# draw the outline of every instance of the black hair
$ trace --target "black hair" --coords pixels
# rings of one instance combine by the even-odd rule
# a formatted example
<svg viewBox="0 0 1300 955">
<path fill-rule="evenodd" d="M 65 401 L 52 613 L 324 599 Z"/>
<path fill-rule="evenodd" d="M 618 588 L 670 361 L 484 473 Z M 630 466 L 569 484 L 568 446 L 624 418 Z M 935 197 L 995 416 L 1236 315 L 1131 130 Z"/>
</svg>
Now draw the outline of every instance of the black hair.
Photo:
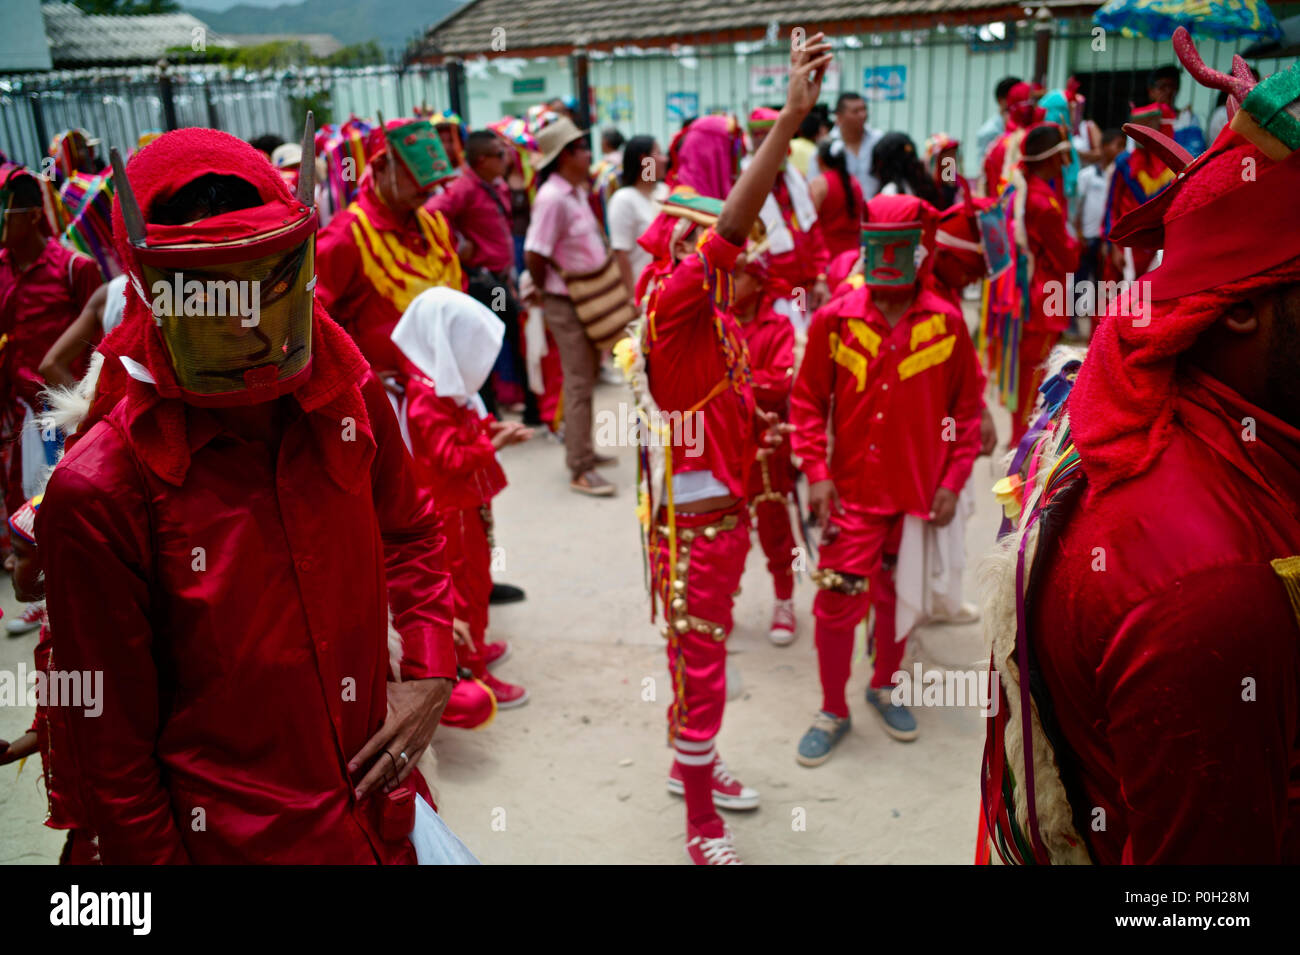
<svg viewBox="0 0 1300 955">
<path fill-rule="evenodd" d="M 1148 90 L 1154 87 L 1159 80 L 1170 79 L 1174 80 L 1176 86 L 1181 86 L 1181 73 L 1178 67 L 1171 65 L 1165 65 L 1157 68 L 1151 71 L 1147 79 L 1146 86 Z"/>
<path fill-rule="evenodd" d="M 1110 127 L 1102 131 L 1101 140 L 1102 144 L 1112 142 L 1118 139 L 1127 139 L 1126 135 L 1121 128 Z"/>
<path fill-rule="evenodd" d="M 621 186 L 635 186 L 641 179 L 643 163 L 644 159 L 654 154 L 655 140 L 652 136 L 638 135 L 627 141 L 624 147 L 623 154 L 621 177 Z"/>
<path fill-rule="evenodd" d="M 249 140 L 249 144 L 258 150 L 268 155 L 272 154 L 274 150 L 285 143 L 284 138 L 272 133 L 268 133 Z"/>
<path fill-rule="evenodd" d="M 467 138 L 465 156 L 466 161 L 472 166 L 482 157 L 491 154 L 494 148 L 499 149 L 503 148 L 502 140 L 496 133 L 490 130 L 477 130 L 470 133 Z"/>
<path fill-rule="evenodd" d="M 178 225 L 238 210 L 260 206 L 263 202 L 255 186 L 238 176 L 209 173 L 192 180 L 167 198 L 155 200 L 148 211 L 148 222 L 160 225 Z"/>
<path fill-rule="evenodd" d="M 13 197 L 12 204 L 13 208 L 32 207 L 40 207 L 43 203 L 41 189 L 37 180 L 29 174 L 21 173 L 14 175 L 9 181 L 9 187 Z"/>
<path fill-rule="evenodd" d="M 872 153 L 872 174 L 882 186 L 893 182 L 900 192 L 909 192 L 939 208 L 943 205 L 937 186 L 917 154 L 914 142 L 903 132 L 891 132 L 884 135 L 876 144 Z"/>
<path fill-rule="evenodd" d="M 852 101 L 864 101 L 864 97 L 860 93 L 851 92 L 842 92 L 837 98 L 834 112 L 839 113 L 845 104 Z"/>
<path fill-rule="evenodd" d="M 845 195 L 845 200 L 851 220 L 856 220 L 858 212 L 856 201 L 852 186 L 853 180 L 848 170 L 841 143 L 839 152 L 832 152 L 835 141 L 827 140 L 820 143 L 817 151 L 818 165 L 823 172 L 834 172 L 839 178 L 842 184 Z"/>
<path fill-rule="evenodd" d="M 608 127 L 603 130 L 601 139 L 602 147 L 605 151 L 611 151 L 620 149 L 624 147 L 626 140 L 620 131 L 613 127 Z"/>
<path fill-rule="evenodd" d="M 822 129 L 824 120 L 815 109 L 809 112 L 801 122 L 798 128 L 797 137 L 812 141 L 816 141 L 819 133 Z"/>
<path fill-rule="evenodd" d="M 1032 128 L 1025 136 L 1022 147 L 1022 156 L 1026 157 L 1036 155 L 1057 145 L 1063 140 L 1063 132 L 1060 127 L 1054 124 L 1046 123 Z"/>
<path fill-rule="evenodd" d="M 1011 76 L 1007 76 L 1002 79 L 996 84 L 995 91 L 995 99 L 1000 102 L 1008 97 L 1011 89 L 1022 81 L 1019 77 Z"/>
</svg>

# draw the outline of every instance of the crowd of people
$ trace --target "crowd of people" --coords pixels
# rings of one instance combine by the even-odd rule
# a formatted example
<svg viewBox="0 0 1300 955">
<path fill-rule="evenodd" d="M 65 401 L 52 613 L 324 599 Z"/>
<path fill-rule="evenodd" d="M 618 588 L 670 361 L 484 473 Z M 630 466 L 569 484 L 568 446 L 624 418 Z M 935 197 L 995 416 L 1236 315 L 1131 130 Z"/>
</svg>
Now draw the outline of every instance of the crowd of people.
<svg viewBox="0 0 1300 955">
<path fill-rule="evenodd" d="M 25 610 L 5 625 L 13 637 L 37 630 L 36 671 L 102 674 L 102 712 L 42 702 L 31 730 L 0 746 L 0 764 L 40 754 L 53 827 L 68 830 L 64 862 L 411 862 L 421 858 L 414 832 L 437 799 L 417 765 L 439 725 L 474 730 L 530 696 L 496 674 L 511 648 L 490 638 L 490 606 L 527 597 L 493 576 L 494 498 L 507 487 L 502 453 L 544 432 L 561 445 L 572 492 L 615 497 L 593 421 L 598 383 L 629 387 L 639 424 L 635 508 L 671 677 L 669 792 L 684 797 L 686 853 L 695 864 L 739 863 L 735 835 L 718 813 L 760 804 L 718 754 L 734 598 L 755 535 L 772 581 L 771 643 L 788 647 L 799 635 L 794 579 L 807 556 L 821 701 L 793 756 L 804 767 L 822 766 L 852 727 L 847 688 L 858 626 L 869 619 L 868 711 L 892 740 L 915 741 L 919 723 L 896 692 L 908 638 L 917 625 L 978 621 L 961 585 L 976 458 L 999 447 L 989 393 L 1011 412 L 1001 567 L 984 620 L 1005 703 L 988 726 L 978 857 L 1020 861 L 1296 860 L 1300 567 L 1300 441 L 1296 133 L 1276 83 L 1209 70 L 1183 35 L 1178 56 L 1199 81 L 1224 91 L 1224 122 L 1209 140 L 1177 101 L 1181 70 L 1158 68 L 1124 130 L 1097 128 L 1075 81 L 1051 93 L 1013 76 L 996 84 L 997 109 L 970 148 L 981 175 L 963 177 L 963 143 L 940 131 L 923 142 L 870 127 L 867 100 L 852 91 L 822 103 L 831 46 L 819 34 L 793 52 L 785 103 L 690 120 L 667 142 L 603 129 L 598 157 L 571 101 L 558 99 L 478 128 L 434 110 L 307 128 L 300 143 L 196 128 L 148 135 L 108 168 L 82 129 L 55 138 L 53 179 L 8 161 L 1 167 L 0 336 L 6 565 Z M 1254 707 L 1211 701 L 1228 659 L 1260 687 Z M 1133 312 L 1116 289 L 1150 287 Z M 1157 519 L 1176 500 L 1183 523 Z"/>
</svg>

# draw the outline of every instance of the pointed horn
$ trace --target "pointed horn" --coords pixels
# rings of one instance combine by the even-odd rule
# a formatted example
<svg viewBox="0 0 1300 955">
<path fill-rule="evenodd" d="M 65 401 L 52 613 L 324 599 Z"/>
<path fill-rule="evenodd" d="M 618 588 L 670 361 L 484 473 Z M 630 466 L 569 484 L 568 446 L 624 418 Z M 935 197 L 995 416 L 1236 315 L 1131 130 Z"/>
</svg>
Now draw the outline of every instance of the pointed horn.
<svg viewBox="0 0 1300 955">
<path fill-rule="evenodd" d="M 314 207 L 315 152 L 314 143 L 315 132 L 313 111 L 307 110 L 301 149 L 301 157 L 297 190 L 297 198 L 299 202 L 310 209 Z"/>
<path fill-rule="evenodd" d="M 1159 131 L 1144 125 L 1131 123 L 1123 125 L 1123 131 L 1141 143 L 1176 174 L 1180 173 L 1194 158 L 1188 151 L 1174 140 Z"/>
<path fill-rule="evenodd" d="M 1241 100 L 1248 94 L 1255 84 L 1252 78 L 1248 83 L 1236 76 L 1231 76 L 1208 67 L 1201 58 L 1186 28 L 1180 26 L 1173 35 L 1173 44 L 1179 59 L 1191 75 L 1202 85 L 1206 87 L 1225 91 Z"/>
<path fill-rule="evenodd" d="M 127 177 L 124 164 L 117 148 L 113 147 L 110 151 L 110 159 L 113 171 L 115 191 L 119 200 L 123 218 L 130 244 L 137 247 L 144 247 L 146 243 L 146 233 L 144 219 Z"/>
</svg>

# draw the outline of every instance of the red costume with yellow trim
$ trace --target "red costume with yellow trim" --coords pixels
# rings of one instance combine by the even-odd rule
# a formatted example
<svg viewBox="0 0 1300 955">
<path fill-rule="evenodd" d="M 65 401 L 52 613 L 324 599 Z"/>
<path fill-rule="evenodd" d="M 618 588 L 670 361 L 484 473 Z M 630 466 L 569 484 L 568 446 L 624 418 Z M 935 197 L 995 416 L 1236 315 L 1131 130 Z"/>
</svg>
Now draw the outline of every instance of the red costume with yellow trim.
<svg viewBox="0 0 1300 955">
<path fill-rule="evenodd" d="M 411 300 L 427 287 L 444 286 L 464 291 L 468 282 L 462 271 L 451 231 L 442 213 L 421 207 L 402 220 L 383 201 L 374 183 L 374 158 L 387 149 L 385 132 L 399 131 L 412 123 L 393 119 L 383 129 L 376 127 L 367 138 L 367 164 L 356 199 L 334 217 L 318 236 L 319 278 L 317 296 L 328 312 L 353 338 L 376 373 L 397 371 L 401 362 L 389 336 Z"/>
<path fill-rule="evenodd" d="M 844 694 L 850 668 L 854 628 L 873 604 L 876 610 L 875 641 L 877 655 L 872 687 L 889 687 L 905 646 L 894 633 L 894 590 L 891 571 L 882 563 L 886 553 L 895 553 L 904 514 L 928 517 L 934 497 L 940 486 L 960 495 L 979 449 L 980 387 L 977 359 L 960 310 L 940 291 L 924 264 L 913 282 L 914 300 L 893 327 L 874 304 L 869 283 L 877 282 L 875 262 L 868 262 L 866 279 L 859 278 L 815 314 L 791 401 L 794 451 L 810 484 L 832 479 L 844 510 L 833 514 L 821 547 L 814 612 L 824 711 L 841 718 L 849 715 Z M 892 255 L 912 256 L 916 244 L 933 251 L 935 210 L 916 197 L 886 196 L 868 202 L 869 225 L 914 227 L 913 245 L 888 247 L 878 274 L 905 282 L 909 271 L 890 265 Z"/>
</svg>

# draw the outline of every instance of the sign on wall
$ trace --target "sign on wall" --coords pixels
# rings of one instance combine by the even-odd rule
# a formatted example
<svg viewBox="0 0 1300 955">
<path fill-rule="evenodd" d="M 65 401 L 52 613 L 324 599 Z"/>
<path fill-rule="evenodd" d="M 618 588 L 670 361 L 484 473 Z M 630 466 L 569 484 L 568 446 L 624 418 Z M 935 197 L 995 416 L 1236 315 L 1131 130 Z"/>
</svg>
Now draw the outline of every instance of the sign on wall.
<svg viewBox="0 0 1300 955">
<path fill-rule="evenodd" d="M 533 77 L 512 79 L 512 94 L 516 95 L 525 94 L 537 94 L 544 93 L 545 89 L 545 76 L 541 77 Z"/>
<path fill-rule="evenodd" d="M 864 98 L 870 101 L 900 101 L 905 99 L 907 68 L 904 64 L 894 66 L 870 67 L 864 68 Z"/>
<path fill-rule="evenodd" d="M 695 92 L 672 92 L 667 94 L 667 109 L 670 120 L 683 121 L 697 117 L 699 113 L 699 94 Z"/>
<path fill-rule="evenodd" d="M 599 118 L 601 122 L 615 124 L 629 121 L 632 116 L 632 100 L 631 87 L 628 83 L 611 86 L 599 86 L 595 88 L 595 95 L 598 106 Z"/>
<path fill-rule="evenodd" d="M 774 105 L 784 100 L 790 67 L 786 64 L 752 64 L 749 69 L 750 82 L 749 86 L 750 94 L 771 101 Z M 841 73 L 838 61 L 833 61 L 828 68 L 822 84 L 823 94 L 837 94 L 841 88 Z"/>
</svg>

